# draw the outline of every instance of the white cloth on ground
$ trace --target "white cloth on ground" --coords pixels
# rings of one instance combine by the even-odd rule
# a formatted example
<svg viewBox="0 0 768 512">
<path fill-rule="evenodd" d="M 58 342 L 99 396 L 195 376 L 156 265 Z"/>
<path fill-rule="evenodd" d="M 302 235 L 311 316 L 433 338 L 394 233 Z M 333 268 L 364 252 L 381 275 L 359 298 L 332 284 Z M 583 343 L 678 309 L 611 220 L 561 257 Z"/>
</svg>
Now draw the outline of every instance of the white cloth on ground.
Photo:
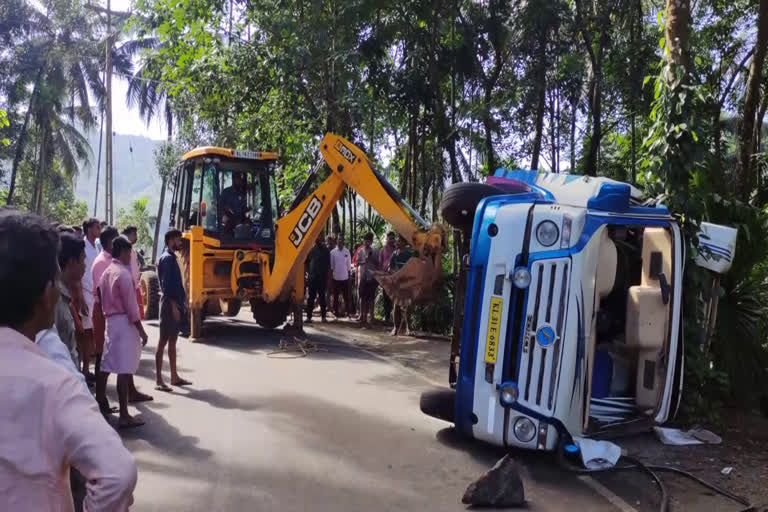
<svg viewBox="0 0 768 512">
<path fill-rule="evenodd" d="M 621 448 L 617 445 L 608 441 L 601 441 L 584 438 L 574 437 L 574 441 L 579 447 L 580 454 L 585 468 L 592 470 L 597 470 L 609 468 L 615 466 L 621 455 Z"/>
</svg>

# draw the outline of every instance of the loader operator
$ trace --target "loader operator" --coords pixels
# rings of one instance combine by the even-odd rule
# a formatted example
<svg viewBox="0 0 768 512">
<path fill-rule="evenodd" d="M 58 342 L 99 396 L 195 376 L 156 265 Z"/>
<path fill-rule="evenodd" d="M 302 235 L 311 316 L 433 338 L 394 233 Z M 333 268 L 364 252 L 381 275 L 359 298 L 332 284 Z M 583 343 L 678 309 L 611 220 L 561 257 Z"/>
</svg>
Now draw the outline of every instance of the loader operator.
<svg viewBox="0 0 768 512">
<path fill-rule="evenodd" d="M 232 232 L 236 226 L 244 221 L 247 210 L 247 202 L 245 176 L 244 172 L 232 172 L 232 184 L 221 191 L 221 202 L 223 214 L 224 231 Z"/>
</svg>

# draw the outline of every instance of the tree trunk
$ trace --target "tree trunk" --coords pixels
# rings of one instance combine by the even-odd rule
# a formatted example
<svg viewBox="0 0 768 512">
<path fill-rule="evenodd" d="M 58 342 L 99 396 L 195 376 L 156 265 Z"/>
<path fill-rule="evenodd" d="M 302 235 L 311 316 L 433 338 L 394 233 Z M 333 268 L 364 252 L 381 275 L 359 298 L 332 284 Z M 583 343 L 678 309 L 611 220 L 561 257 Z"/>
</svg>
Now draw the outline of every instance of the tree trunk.
<svg viewBox="0 0 768 512">
<path fill-rule="evenodd" d="M 549 109 L 550 139 L 551 149 L 550 147 L 551 152 L 550 171 L 554 173 L 556 170 L 557 163 L 556 158 L 557 158 L 556 151 L 556 123 L 555 118 L 556 114 L 555 105 L 555 90 L 550 90 Z"/>
<path fill-rule="evenodd" d="M 590 103 L 592 118 L 592 126 L 590 142 L 585 163 L 585 174 L 591 176 L 597 176 L 598 159 L 598 155 L 602 133 L 601 128 L 601 79 L 602 73 L 600 60 L 599 59 L 593 71 L 593 82 L 590 88 Z"/>
<path fill-rule="evenodd" d="M 752 156 L 755 151 L 753 144 L 753 133 L 760 92 L 761 73 L 768 43 L 768 0 L 760 0 L 759 7 L 757 38 L 746 87 L 744 105 L 742 129 L 740 139 L 739 164 L 739 175 L 740 195 L 742 200 L 748 200 L 753 189 L 755 181 L 752 170 Z"/>
<path fill-rule="evenodd" d="M 665 53 L 668 60 L 670 62 L 688 69 L 689 58 L 687 49 L 690 32 L 691 14 L 690 8 L 691 4 L 690 0 L 667 0 L 666 7 L 666 13 L 665 36 L 666 40 Z"/>
<path fill-rule="evenodd" d="M 538 169 L 543 137 L 543 124 L 546 106 L 546 31 L 541 30 L 537 57 L 538 65 L 536 83 L 536 87 L 538 87 L 537 96 L 534 143 L 532 152 L 531 163 L 531 169 Z"/>
<path fill-rule="evenodd" d="M 156 262 L 158 244 L 160 235 L 160 228 L 164 206 L 164 203 L 167 185 L 167 178 L 163 177 L 162 179 L 158 210 L 157 218 L 155 224 L 153 244 L 152 251 L 152 262 Z"/>
<path fill-rule="evenodd" d="M 12 205 L 15 189 L 15 185 L 17 173 L 23 154 L 25 147 L 27 134 L 32 113 L 38 94 L 38 88 L 45 66 L 41 66 L 37 76 L 35 82 L 23 124 L 16 145 L 10 178 L 7 200 L 8 205 Z"/>
<path fill-rule="evenodd" d="M 575 97 L 571 103 L 572 109 L 572 113 L 570 121 L 570 138 L 569 142 L 570 150 L 570 172 L 575 174 L 576 166 L 576 156 L 575 139 L 576 125 L 578 109 L 578 101 Z"/>
<path fill-rule="evenodd" d="M 42 209 L 42 194 L 44 183 L 44 178 L 46 171 L 46 165 L 48 158 L 49 144 L 48 127 L 43 124 L 42 123 L 40 133 L 40 143 L 38 161 L 38 167 L 35 179 L 32 198 L 31 209 L 34 213 L 40 214 Z"/>
<path fill-rule="evenodd" d="M 488 170 L 488 174 L 491 176 L 496 169 L 496 164 L 493 145 L 492 132 L 491 105 L 491 100 L 493 89 L 492 84 L 486 84 L 484 95 L 484 106 L 483 125 L 485 137 L 485 142 L 486 164 Z"/>
</svg>

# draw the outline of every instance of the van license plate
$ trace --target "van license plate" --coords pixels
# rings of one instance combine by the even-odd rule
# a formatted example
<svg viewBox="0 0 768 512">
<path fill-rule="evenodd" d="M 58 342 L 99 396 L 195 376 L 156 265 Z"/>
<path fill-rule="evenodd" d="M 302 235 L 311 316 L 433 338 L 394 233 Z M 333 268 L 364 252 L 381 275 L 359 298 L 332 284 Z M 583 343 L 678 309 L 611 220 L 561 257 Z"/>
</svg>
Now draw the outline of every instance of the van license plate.
<svg viewBox="0 0 768 512">
<path fill-rule="evenodd" d="M 498 346 L 502 313 L 503 297 L 492 296 L 490 300 L 490 308 L 486 341 L 485 362 L 495 364 L 497 360 L 498 350 Z"/>
</svg>

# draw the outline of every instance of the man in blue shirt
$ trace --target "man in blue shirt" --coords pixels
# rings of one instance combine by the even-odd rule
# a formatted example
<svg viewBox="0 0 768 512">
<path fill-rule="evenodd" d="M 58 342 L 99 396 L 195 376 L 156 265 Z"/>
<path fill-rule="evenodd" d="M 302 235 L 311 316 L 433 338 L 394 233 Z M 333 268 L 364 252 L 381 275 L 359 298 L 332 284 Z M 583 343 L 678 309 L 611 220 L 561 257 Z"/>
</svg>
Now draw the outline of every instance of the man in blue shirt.
<svg viewBox="0 0 768 512">
<path fill-rule="evenodd" d="M 177 372 L 176 342 L 179 334 L 182 320 L 185 316 L 186 311 L 186 296 L 182 280 L 181 272 L 177 261 L 175 252 L 182 248 L 182 232 L 176 229 L 170 229 L 165 235 L 166 249 L 158 260 L 157 269 L 162 294 L 160 305 L 160 335 L 155 357 L 156 367 L 156 390 L 170 392 L 172 389 L 164 383 L 162 376 L 163 354 L 167 343 L 171 376 L 171 385 L 176 386 L 184 386 L 192 383 L 180 377 Z"/>
<path fill-rule="evenodd" d="M 221 193 L 221 205 L 224 216 L 224 222 L 225 228 L 232 228 L 244 221 L 247 210 L 247 199 L 246 195 L 247 191 L 245 173 L 241 172 L 232 172 L 232 185 L 223 189 Z"/>
</svg>

